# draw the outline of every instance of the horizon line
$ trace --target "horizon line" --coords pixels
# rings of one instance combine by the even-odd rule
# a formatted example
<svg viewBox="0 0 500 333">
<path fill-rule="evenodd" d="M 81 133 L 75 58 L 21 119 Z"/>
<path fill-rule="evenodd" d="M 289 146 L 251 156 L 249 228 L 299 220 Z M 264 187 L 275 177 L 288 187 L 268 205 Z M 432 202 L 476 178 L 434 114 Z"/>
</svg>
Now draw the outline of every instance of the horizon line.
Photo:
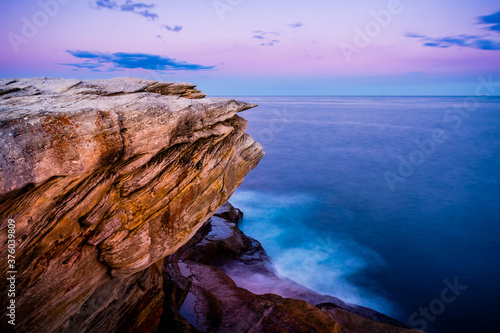
<svg viewBox="0 0 500 333">
<path fill-rule="evenodd" d="M 236 94 L 236 95 L 231 94 L 221 95 L 213 95 L 207 94 L 207 97 L 229 97 L 227 96 L 234 97 L 474 97 L 483 98 L 500 97 L 500 95 L 483 96 L 471 95 L 240 95 Z"/>
</svg>

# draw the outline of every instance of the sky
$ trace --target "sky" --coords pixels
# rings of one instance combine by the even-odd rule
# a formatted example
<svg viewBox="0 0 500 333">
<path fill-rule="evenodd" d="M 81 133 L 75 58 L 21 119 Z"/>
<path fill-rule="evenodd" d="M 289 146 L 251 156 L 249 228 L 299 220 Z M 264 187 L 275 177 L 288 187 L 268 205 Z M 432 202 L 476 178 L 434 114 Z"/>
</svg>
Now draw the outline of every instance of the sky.
<svg viewBox="0 0 500 333">
<path fill-rule="evenodd" d="M 129 76 L 157 80 L 191 82 L 210 96 L 291 95 L 473 95 L 481 77 L 500 83 L 500 2 L 496 0 L 315 0 L 306 1 L 284 0 L 19 0 L 0 2 L 0 77 L 52 77 L 94 79 Z"/>
</svg>

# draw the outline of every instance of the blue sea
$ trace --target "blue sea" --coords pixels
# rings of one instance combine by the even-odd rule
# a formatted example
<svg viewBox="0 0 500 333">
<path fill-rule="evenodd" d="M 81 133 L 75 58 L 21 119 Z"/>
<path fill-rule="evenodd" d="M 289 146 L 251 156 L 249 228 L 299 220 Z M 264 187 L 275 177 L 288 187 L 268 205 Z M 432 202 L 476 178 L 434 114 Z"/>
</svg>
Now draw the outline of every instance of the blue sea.
<svg viewBox="0 0 500 333">
<path fill-rule="evenodd" d="M 426 332 L 498 332 L 497 319 L 500 309 L 500 97 L 234 97 L 260 106 L 240 114 L 249 122 L 248 132 L 263 145 L 266 154 L 257 168 L 250 173 L 230 201 L 246 214 L 240 226 L 246 234 L 259 240 L 272 258 L 279 273 L 319 292 L 336 296 L 346 301 L 378 310 Z"/>
</svg>

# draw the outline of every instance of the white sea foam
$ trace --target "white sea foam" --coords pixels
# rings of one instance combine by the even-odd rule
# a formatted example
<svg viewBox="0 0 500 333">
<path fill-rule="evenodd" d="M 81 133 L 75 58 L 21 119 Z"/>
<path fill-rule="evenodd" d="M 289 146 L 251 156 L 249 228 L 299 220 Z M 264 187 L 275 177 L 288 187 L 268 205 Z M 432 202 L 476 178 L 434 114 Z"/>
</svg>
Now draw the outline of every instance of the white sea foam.
<svg viewBox="0 0 500 333">
<path fill-rule="evenodd" d="M 233 205 L 241 209 L 244 213 L 244 220 L 240 223 L 240 227 L 246 234 L 259 240 L 274 262 L 275 268 L 279 276 L 290 279 L 308 288 L 321 293 L 337 297 L 348 303 L 365 306 L 390 315 L 398 313 L 398 306 L 384 295 L 383 290 L 369 281 L 363 281 L 363 287 L 372 284 L 373 288 L 381 291 L 377 294 L 354 283 L 352 277 L 356 276 L 358 281 L 364 270 L 368 268 L 383 268 L 385 261 L 378 253 L 354 241 L 333 234 L 326 229 L 311 228 L 310 214 L 316 203 L 313 195 L 299 194 L 287 194 L 273 195 L 256 191 L 238 190 L 230 200 Z M 269 292 L 273 286 L 262 286 L 263 281 L 259 281 L 260 289 Z"/>
</svg>

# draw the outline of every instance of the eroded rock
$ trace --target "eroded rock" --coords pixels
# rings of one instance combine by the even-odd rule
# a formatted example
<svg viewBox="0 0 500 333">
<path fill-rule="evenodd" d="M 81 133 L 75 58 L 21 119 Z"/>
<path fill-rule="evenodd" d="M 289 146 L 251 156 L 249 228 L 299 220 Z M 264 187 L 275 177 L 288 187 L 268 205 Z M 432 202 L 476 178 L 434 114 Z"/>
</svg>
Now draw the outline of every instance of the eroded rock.
<svg viewBox="0 0 500 333">
<path fill-rule="evenodd" d="M 263 155 L 261 146 L 245 133 L 246 121 L 236 114 L 256 105 L 223 98 L 187 99 L 203 97 L 192 85 L 127 78 L 87 81 L 39 78 L 35 79 L 1 79 L 0 87 L 0 247 L 7 248 L 7 219 L 16 220 L 17 319 L 16 332 L 44 331 L 48 332 L 125 331 L 154 331 L 145 322 L 154 323 L 159 317 L 163 300 L 160 277 L 151 266 L 166 256 L 173 253 L 193 236 L 201 225 L 225 202 Z M 4 318 L 8 299 L 3 297 L 0 313 Z M 7 256 L 0 257 L 1 269 L 7 271 Z M 123 319 L 107 322 L 110 309 L 114 309 L 113 316 Z M 125 295 L 116 295 L 115 289 L 126 290 Z M 0 285 L 3 293 L 7 285 L 4 279 Z M 3 330 L 6 321 L 0 323 Z"/>
</svg>

